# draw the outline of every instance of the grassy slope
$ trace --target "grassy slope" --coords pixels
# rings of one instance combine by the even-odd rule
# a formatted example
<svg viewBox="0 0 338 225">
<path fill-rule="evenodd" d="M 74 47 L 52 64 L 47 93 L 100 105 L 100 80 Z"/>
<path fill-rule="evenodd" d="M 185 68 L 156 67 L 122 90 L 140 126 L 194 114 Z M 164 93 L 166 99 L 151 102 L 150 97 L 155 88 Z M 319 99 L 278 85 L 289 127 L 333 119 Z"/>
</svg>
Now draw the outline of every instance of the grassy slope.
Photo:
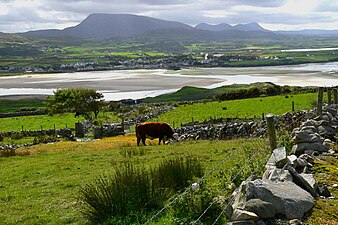
<svg viewBox="0 0 338 225">
<path fill-rule="evenodd" d="M 163 160 L 176 157 L 196 156 L 200 159 L 207 171 L 237 148 L 239 150 L 226 162 L 222 168 L 229 168 L 236 164 L 243 165 L 253 151 L 240 150 L 239 146 L 245 142 L 257 151 L 257 142 L 241 140 L 221 141 L 203 141 L 184 143 L 178 143 L 174 145 L 158 146 L 136 147 L 134 136 L 120 136 L 122 137 L 108 138 L 100 141 L 83 143 L 67 142 L 36 146 L 21 150 L 31 152 L 31 155 L 6 158 L 0 158 L 1 167 L 0 174 L 1 179 L 0 192 L 0 220 L 4 224 L 83 224 L 87 222 L 81 215 L 81 205 L 77 197 L 79 189 L 87 183 L 92 181 L 100 175 L 109 174 L 113 171 L 113 167 L 127 161 L 137 165 L 143 165 L 147 166 L 156 165 Z M 261 161 L 262 157 L 257 157 L 257 161 Z M 250 165 L 256 164 L 252 161 Z"/>
<path fill-rule="evenodd" d="M 44 106 L 43 101 L 43 100 L 32 99 L 28 99 L 12 100 L 0 99 L 0 113 L 13 112 L 17 111 L 22 108 L 40 108 Z"/>
<path fill-rule="evenodd" d="M 337 215 L 338 201 L 337 197 L 338 195 L 338 188 L 333 188 L 333 184 L 338 184 L 338 153 L 334 156 L 322 157 L 318 160 L 316 160 L 314 168 L 312 170 L 314 171 L 317 182 L 323 183 L 327 185 L 330 192 L 336 198 L 331 200 L 319 198 L 315 201 L 315 205 L 305 223 L 311 225 L 323 224 L 330 225 L 334 225 L 338 224 L 338 213 Z"/>
<path fill-rule="evenodd" d="M 191 122 L 193 117 L 195 122 L 196 121 L 210 120 L 210 117 L 217 118 L 223 117 L 224 118 L 253 118 L 254 116 L 259 117 L 264 113 L 266 115 L 267 113 L 282 114 L 291 111 L 292 101 L 295 101 L 295 110 L 308 109 L 312 108 L 312 103 L 316 98 L 317 96 L 314 92 L 309 94 L 301 94 L 289 96 L 289 99 L 284 96 L 262 97 L 256 98 L 226 101 L 218 102 L 214 102 L 191 104 L 182 105 L 174 110 L 164 114 L 154 120 L 165 121 L 171 124 L 173 121 L 176 124 Z"/>
</svg>

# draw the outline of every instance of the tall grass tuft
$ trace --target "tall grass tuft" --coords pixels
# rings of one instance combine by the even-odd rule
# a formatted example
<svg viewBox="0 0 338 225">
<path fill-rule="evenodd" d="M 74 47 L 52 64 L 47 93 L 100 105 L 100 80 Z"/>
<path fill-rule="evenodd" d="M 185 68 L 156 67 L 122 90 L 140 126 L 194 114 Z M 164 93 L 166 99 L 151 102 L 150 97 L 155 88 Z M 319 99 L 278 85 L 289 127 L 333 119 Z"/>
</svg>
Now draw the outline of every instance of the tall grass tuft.
<svg viewBox="0 0 338 225">
<path fill-rule="evenodd" d="M 85 208 L 83 212 L 86 218 L 93 223 L 126 224 L 135 223 L 144 223 L 148 215 L 164 206 L 165 201 L 180 190 L 187 186 L 192 179 L 203 174 L 203 170 L 200 163 L 197 159 L 190 158 L 186 159 L 178 158 L 177 159 L 164 161 L 158 166 L 148 169 L 141 167 L 137 168 L 130 164 L 125 164 L 124 166 L 117 168 L 115 174 L 109 177 L 100 177 L 94 182 L 83 187 L 80 191 L 80 199 L 84 202 Z"/>
</svg>

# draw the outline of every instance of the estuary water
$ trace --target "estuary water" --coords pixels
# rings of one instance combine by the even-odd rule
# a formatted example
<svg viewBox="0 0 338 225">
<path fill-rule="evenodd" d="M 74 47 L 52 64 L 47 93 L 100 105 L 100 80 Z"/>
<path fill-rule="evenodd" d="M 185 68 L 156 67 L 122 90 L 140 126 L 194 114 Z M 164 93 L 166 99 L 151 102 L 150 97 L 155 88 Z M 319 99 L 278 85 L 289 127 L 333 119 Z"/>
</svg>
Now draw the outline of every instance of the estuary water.
<svg viewBox="0 0 338 225">
<path fill-rule="evenodd" d="M 279 85 L 306 86 L 334 86 L 338 85 L 338 62 L 332 62 L 330 63 L 322 63 L 294 65 L 259 67 L 221 68 L 194 68 L 177 71 L 157 70 L 130 70 L 108 71 L 79 72 L 71 73 L 47 74 L 29 74 L 18 76 L 0 77 L 0 96 L 23 95 L 51 95 L 56 90 L 62 88 L 74 88 L 79 87 L 95 89 L 103 93 L 105 100 L 138 99 L 148 97 L 153 97 L 161 94 L 174 92 L 185 86 L 189 86 L 209 88 L 214 88 L 235 83 L 242 84 L 247 84 L 257 82 L 272 82 Z"/>
</svg>

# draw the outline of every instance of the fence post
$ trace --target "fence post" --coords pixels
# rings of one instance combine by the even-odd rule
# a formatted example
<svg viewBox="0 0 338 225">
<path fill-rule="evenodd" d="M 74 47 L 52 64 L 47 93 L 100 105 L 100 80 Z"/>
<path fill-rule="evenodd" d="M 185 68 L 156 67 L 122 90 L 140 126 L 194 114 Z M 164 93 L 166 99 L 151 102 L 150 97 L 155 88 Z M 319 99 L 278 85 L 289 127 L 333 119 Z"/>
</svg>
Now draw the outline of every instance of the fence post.
<svg viewBox="0 0 338 225">
<path fill-rule="evenodd" d="M 24 128 L 22 124 L 21 126 L 22 130 L 22 132 L 24 132 Z"/>
<path fill-rule="evenodd" d="M 262 114 L 262 119 L 263 121 L 265 116 L 264 115 L 264 111 Z"/>
<path fill-rule="evenodd" d="M 329 107 L 332 103 L 332 90 L 329 86 L 327 89 L 328 103 Z"/>
<path fill-rule="evenodd" d="M 270 147 L 271 151 L 272 151 L 277 148 L 277 143 L 275 127 L 274 115 L 273 114 L 269 114 L 266 116 L 267 120 L 268 135 L 269 137 Z"/>
<path fill-rule="evenodd" d="M 295 105 L 293 100 L 292 102 L 292 112 L 296 111 L 295 110 Z"/>
<path fill-rule="evenodd" d="M 337 88 L 334 88 L 333 90 L 334 100 L 334 104 L 338 104 L 338 92 Z"/>
<path fill-rule="evenodd" d="M 317 110 L 317 114 L 318 116 L 322 115 L 322 111 L 323 99 L 324 88 L 323 87 L 319 87 L 318 92 L 318 97 Z"/>
</svg>

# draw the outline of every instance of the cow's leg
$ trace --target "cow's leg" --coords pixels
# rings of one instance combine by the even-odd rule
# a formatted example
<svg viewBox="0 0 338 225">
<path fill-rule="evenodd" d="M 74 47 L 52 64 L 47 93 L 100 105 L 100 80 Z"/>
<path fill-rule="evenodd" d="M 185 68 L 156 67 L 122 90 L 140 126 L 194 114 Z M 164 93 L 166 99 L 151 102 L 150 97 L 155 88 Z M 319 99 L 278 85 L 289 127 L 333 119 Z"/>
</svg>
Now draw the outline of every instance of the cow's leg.
<svg viewBox="0 0 338 225">
<path fill-rule="evenodd" d="M 163 138 L 163 136 L 159 136 L 159 145 L 160 145 Z M 163 139 L 163 141 L 164 141 L 164 140 Z"/>
<path fill-rule="evenodd" d="M 137 146 L 139 146 L 141 139 L 142 138 L 137 137 Z"/>
<path fill-rule="evenodd" d="M 142 142 L 145 147 L 146 145 L 145 141 L 146 139 L 146 138 L 142 138 Z"/>
</svg>

